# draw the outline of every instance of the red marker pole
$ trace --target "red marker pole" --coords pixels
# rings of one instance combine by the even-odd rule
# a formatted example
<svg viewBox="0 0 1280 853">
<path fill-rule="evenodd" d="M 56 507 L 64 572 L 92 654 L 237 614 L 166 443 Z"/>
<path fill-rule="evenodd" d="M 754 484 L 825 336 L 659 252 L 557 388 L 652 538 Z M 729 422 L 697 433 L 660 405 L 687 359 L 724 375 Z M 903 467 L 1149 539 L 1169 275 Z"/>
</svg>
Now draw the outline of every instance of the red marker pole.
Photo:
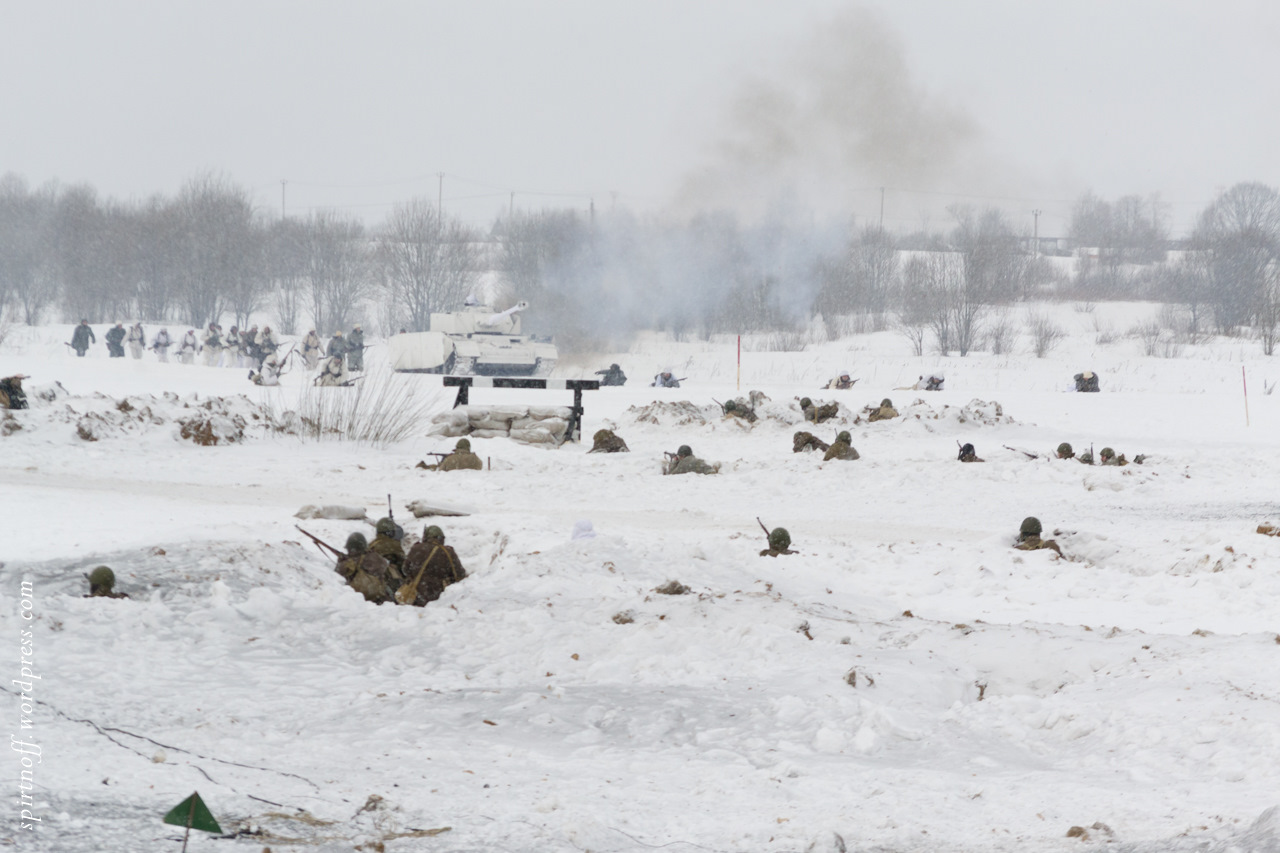
<svg viewBox="0 0 1280 853">
<path fill-rule="evenodd" d="M 1242 382 L 1244 394 L 1244 405 L 1246 417 L 1246 427 L 1250 427 L 1247 393 L 1247 380 L 1244 366 L 1242 364 Z"/>
</svg>

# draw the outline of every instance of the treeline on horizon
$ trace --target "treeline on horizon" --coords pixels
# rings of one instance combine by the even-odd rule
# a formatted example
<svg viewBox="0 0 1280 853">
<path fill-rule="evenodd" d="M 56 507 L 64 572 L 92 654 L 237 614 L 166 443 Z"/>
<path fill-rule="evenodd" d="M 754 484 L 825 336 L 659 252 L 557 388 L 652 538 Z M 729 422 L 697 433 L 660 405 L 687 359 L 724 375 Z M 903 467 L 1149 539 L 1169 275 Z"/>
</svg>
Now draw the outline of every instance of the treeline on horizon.
<svg viewBox="0 0 1280 853">
<path fill-rule="evenodd" d="M 1111 201 L 1087 193 L 1073 205 L 1068 247 L 1037 245 L 999 209 L 953 205 L 946 230 L 905 232 L 824 224 L 779 209 L 749 224 L 724 211 L 683 218 L 557 209 L 499 215 L 487 231 L 469 226 L 424 197 L 404 201 L 372 228 L 352 214 L 327 209 L 285 218 L 254 208 L 249 191 L 224 177 L 206 173 L 188 180 L 175 196 L 128 203 L 102 198 L 86 184 L 30 186 L 20 176 L 0 176 L 0 322 L 181 322 L 195 329 L 226 320 L 245 327 L 253 314 L 266 313 L 287 336 L 313 328 L 323 335 L 361 321 L 383 332 L 427 330 L 431 312 L 456 310 L 468 295 L 489 295 L 498 307 L 528 299 L 525 330 L 556 335 L 563 349 L 584 351 L 622 344 L 637 330 L 665 330 L 679 337 L 758 332 L 811 335 L 816 323 L 829 336 L 895 327 L 922 353 L 927 337 L 937 352 L 963 355 L 984 345 L 998 352 L 1010 332 L 1006 308 L 1028 299 L 1155 300 L 1180 308 L 1169 322 L 1177 336 L 1254 334 L 1272 355 L 1280 315 L 1280 192 L 1259 182 L 1236 184 L 1205 207 L 1192 234 L 1173 248 L 1159 203 L 1132 195 Z"/>
</svg>

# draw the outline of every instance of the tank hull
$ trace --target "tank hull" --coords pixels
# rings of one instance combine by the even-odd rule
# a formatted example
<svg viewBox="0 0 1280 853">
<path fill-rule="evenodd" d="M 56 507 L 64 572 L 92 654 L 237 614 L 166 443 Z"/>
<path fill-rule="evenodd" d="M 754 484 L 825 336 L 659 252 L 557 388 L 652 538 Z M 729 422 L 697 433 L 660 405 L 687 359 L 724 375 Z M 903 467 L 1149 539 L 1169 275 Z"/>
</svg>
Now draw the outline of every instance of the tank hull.
<svg viewBox="0 0 1280 853">
<path fill-rule="evenodd" d="M 464 375 L 504 376 L 546 376 L 552 371 L 558 352 L 552 343 L 529 336 L 481 333 L 462 335 L 453 335 L 436 331 L 399 334 L 388 339 L 388 354 L 394 372 Z"/>
</svg>

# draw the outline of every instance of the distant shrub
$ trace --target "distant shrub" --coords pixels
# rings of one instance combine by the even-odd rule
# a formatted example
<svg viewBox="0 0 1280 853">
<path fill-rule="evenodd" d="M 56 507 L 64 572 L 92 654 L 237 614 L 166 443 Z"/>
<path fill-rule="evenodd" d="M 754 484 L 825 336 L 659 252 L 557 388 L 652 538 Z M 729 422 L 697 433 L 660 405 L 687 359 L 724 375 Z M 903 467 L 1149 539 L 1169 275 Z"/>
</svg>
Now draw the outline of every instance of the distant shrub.
<svg viewBox="0 0 1280 853">
<path fill-rule="evenodd" d="M 1032 339 L 1032 349 L 1037 358 L 1043 358 L 1059 344 L 1065 337 L 1065 331 L 1053 322 L 1047 315 L 1029 311 L 1026 317 L 1026 328 Z"/>
</svg>

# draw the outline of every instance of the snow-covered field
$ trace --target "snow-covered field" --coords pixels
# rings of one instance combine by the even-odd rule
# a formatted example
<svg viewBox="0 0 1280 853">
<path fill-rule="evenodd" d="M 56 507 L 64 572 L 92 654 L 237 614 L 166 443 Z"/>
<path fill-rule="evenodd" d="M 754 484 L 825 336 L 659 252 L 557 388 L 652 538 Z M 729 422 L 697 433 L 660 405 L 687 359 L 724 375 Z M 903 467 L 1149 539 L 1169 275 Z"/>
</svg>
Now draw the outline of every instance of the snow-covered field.
<svg viewBox="0 0 1280 853">
<path fill-rule="evenodd" d="M 1125 330 L 1157 313 L 1156 305 L 1100 304 L 1090 312 L 1045 306 L 1071 336 L 1045 360 L 1026 355 L 917 358 L 889 331 L 815 345 L 800 353 L 743 352 L 741 392 L 764 391 L 772 415 L 748 430 L 731 421 L 640 423 L 630 407 L 687 400 L 700 405 L 737 395 L 734 343 L 676 343 L 650 336 L 627 352 L 559 367 L 558 376 L 582 376 L 617 360 L 632 381 L 586 395 L 585 444 L 545 450 L 500 439 L 472 441 L 491 469 L 437 474 L 413 466 L 453 441 L 424 434 L 386 448 L 304 440 L 254 425 L 252 413 L 291 407 L 309 378 L 291 373 L 279 390 L 253 387 L 239 370 L 108 359 L 101 343 L 84 360 L 68 356 L 69 326 L 12 329 L 0 349 L 0 375 L 28 373 L 27 389 L 58 381 L 71 395 L 13 414 L 23 428 L 0 440 L 0 518 L 4 518 L 1 633 L 10 650 L 2 700 L 13 746 L 4 775 L 11 804 L 0 842 L 40 851 L 177 851 L 181 831 L 159 819 L 195 789 L 235 840 L 192 837 L 191 850 L 676 851 L 1280 851 L 1280 779 L 1280 539 L 1256 534 L 1259 522 L 1280 520 L 1280 397 L 1264 393 L 1280 379 L 1280 364 L 1243 339 L 1186 347 L 1179 359 L 1148 358 Z M 367 605 L 293 527 L 304 504 L 352 504 L 381 516 L 391 492 L 398 521 L 421 533 L 404 505 L 416 498 L 469 506 L 473 515 L 439 520 L 472 576 L 425 609 Z M 798 395 L 841 401 L 849 416 L 823 439 L 846 427 L 862 459 L 843 463 L 791 452 Z M 177 422 L 217 396 L 247 421 L 243 442 L 204 448 L 179 438 Z M 1110 469 L 1048 458 L 1058 442 L 1148 456 L 1144 464 Z M 724 467 L 718 476 L 662 477 L 661 453 L 683 443 Z M 1066 555 L 1012 550 L 1021 520 L 1038 515 Z M 569 403 L 567 392 L 473 390 L 472 403 Z M 110 564 L 129 600 L 85 599 L 84 572 Z M 798 555 L 767 559 L 757 519 L 789 528 Z M 592 431 L 614 426 L 632 453 L 588 456 Z M 21 760 L 40 750 L 31 767 L 34 832 L 21 828 Z M 905 417 L 855 426 L 852 415 L 888 395 Z M 300 524 L 335 545 L 367 523 L 317 520 Z M 942 393 L 893 390 L 936 368 L 948 376 Z M 1099 372 L 1102 394 L 1071 394 L 1073 373 Z M 816 391 L 842 367 L 861 380 L 851 392 Z M 644 387 L 665 366 L 689 380 L 677 391 Z M 435 377 L 415 377 L 442 411 L 453 401 Z M 985 464 L 958 464 L 956 442 L 973 442 Z M 596 539 L 569 539 L 576 520 L 592 521 Z M 93 412 L 97 441 L 79 438 L 76 425 Z M 655 593 L 669 579 L 691 587 L 686 596 Z M 1247 426 L 1241 371 L 1249 381 Z"/>
</svg>

